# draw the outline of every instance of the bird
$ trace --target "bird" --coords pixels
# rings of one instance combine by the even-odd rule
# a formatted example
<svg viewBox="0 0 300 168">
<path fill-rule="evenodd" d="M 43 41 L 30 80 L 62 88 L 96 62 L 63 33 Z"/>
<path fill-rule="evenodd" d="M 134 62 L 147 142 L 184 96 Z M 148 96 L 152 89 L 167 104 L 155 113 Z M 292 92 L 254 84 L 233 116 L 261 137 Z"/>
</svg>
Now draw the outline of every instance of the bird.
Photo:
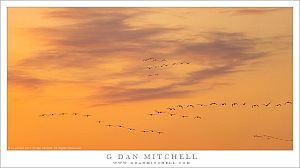
<svg viewBox="0 0 300 168">
<path fill-rule="evenodd" d="M 79 113 L 72 113 L 72 115 L 79 115 Z"/>
<path fill-rule="evenodd" d="M 119 125 L 115 125 L 120 128 L 121 128 L 125 126 Z"/>
<path fill-rule="evenodd" d="M 180 115 L 182 118 L 188 117 L 190 116 Z"/>
<path fill-rule="evenodd" d="M 53 116 L 56 115 L 54 114 L 56 113 L 52 113 L 48 115 Z"/>
<path fill-rule="evenodd" d="M 190 64 L 190 62 L 185 62 L 186 64 Z"/>
<path fill-rule="evenodd" d="M 204 104 L 196 104 L 202 106 L 207 106 Z"/>
<path fill-rule="evenodd" d="M 210 105 L 217 105 L 217 103 L 213 102 L 214 103 L 210 103 Z"/>
<path fill-rule="evenodd" d="M 155 131 L 159 134 L 161 134 L 165 132 Z"/>
<path fill-rule="evenodd" d="M 105 126 L 111 127 L 114 125 L 109 124 Z"/>
<path fill-rule="evenodd" d="M 165 109 L 173 110 L 177 110 L 174 108 L 169 108 L 171 107 Z"/>
<path fill-rule="evenodd" d="M 203 119 L 199 116 L 195 116 L 194 119 Z"/>
<path fill-rule="evenodd" d="M 64 115 L 68 113 L 66 113 L 61 113 L 58 115 Z"/>
<path fill-rule="evenodd" d="M 236 105 L 238 105 L 238 103 L 234 103 L 233 102 L 232 107 Z"/>
<path fill-rule="evenodd" d="M 85 114 L 87 115 L 82 115 L 88 117 L 92 116 L 93 115 Z"/>
<path fill-rule="evenodd" d="M 38 116 L 42 116 L 40 117 L 46 116 L 46 114 L 42 114 Z"/>
<path fill-rule="evenodd" d="M 179 107 L 183 109 L 183 106 L 181 105 L 177 105 L 177 107 Z"/>
<path fill-rule="evenodd" d="M 242 105 L 246 105 L 245 101 L 243 104 L 242 102 Z"/>
<path fill-rule="evenodd" d="M 144 131 L 140 131 L 144 133 L 149 132 L 150 131 L 142 130 Z"/>
<path fill-rule="evenodd" d="M 133 128 L 127 128 L 131 131 L 136 130 Z"/>
<path fill-rule="evenodd" d="M 264 136 L 257 135 L 253 135 L 254 138 L 262 138 Z"/>
<path fill-rule="evenodd" d="M 149 130 L 150 132 L 154 132 L 154 130 Z"/>
<path fill-rule="evenodd" d="M 281 104 L 277 104 L 275 105 L 276 107 L 281 106 Z"/>
<path fill-rule="evenodd" d="M 176 65 L 178 63 L 174 63 L 171 65 Z"/>
<path fill-rule="evenodd" d="M 105 121 L 102 121 L 98 120 L 97 122 L 100 123 Z"/>
<path fill-rule="evenodd" d="M 156 115 L 152 113 L 149 113 L 151 114 L 147 114 L 151 116 Z"/>
<path fill-rule="evenodd" d="M 271 104 L 270 102 L 266 104 L 262 104 L 267 107 L 268 106 Z"/>
<path fill-rule="evenodd" d="M 288 101 L 284 103 L 286 104 L 284 105 L 288 104 L 292 104 L 292 102 L 290 101 Z"/>
<path fill-rule="evenodd" d="M 193 107 L 194 109 L 194 106 L 192 105 L 187 105 L 187 107 Z"/>
<path fill-rule="evenodd" d="M 226 103 L 223 103 L 220 105 L 225 106 L 226 106 Z"/>
<path fill-rule="evenodd" d="M 259 106 L 258 104 L 254 104 L 253 106 L 252 104 L 252 108 L 256 107 L 260 107 Z"/>
<path fill-rule="evenodd" d="M 170 116 L 177 115 L 175 113 L 170 113 L 169 112 Z"/>
</svg>

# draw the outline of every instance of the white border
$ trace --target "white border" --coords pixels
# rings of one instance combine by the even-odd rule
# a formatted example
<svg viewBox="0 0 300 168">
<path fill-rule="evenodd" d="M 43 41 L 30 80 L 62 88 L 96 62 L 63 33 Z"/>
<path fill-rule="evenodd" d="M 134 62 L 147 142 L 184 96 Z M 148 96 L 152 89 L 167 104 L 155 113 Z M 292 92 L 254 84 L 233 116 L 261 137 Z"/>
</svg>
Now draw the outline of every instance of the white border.
<svg viewBox="0 0 300 168">
<path fill-rule="evenodd" d="M 117 166 L 112 164 L 111 160 L 105 159 L 105 154 L 128 153 L 137 153 L 141 154 L 148 153 L 197 153 L 198 160 L 192 162 L 188 167 L 238 167 L 245 166 L 252 167 L 256 166 L 263 167 L 299 167 L 299 1 L 210 1 L 2 1 L 1 4 L 1 166 L 6 167 L 40 167 L 44 166 L 51 167 L 59 166 L 60 167 L 110 167 Z M 293 141 L 293 151 L 180 151 L 176 150 L 170 151 L 105 151 L 7 151 L 7 99 L 7 11 L 7 7 L 294 7 L 293 22 L 293 102 Z M 128 167 L 162 167 L 162 165 L 128 165 Z M 185 167 L 182 165 L 170 165 L 167 167 Z"/>
</svg>

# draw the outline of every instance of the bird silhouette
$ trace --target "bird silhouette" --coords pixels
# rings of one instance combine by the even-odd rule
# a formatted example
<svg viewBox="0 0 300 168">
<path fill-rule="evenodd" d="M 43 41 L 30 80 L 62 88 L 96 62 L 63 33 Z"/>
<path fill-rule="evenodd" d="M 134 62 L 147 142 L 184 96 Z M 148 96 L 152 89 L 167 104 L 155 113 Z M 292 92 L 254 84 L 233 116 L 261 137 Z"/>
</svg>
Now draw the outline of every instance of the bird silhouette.
<svg viewBox="0 0 300 168">
<path fill-rule="evenodd" d="M 174 63 L 171 65 L 176 65 L 178 63 Z"/>
<path fill-rule="evenodd" d="M 66 113 L 61 113 L 58 115 L 64 115 L 68 113 Z"/>
<path fill-rule="evenodd" d="M 169 108 L 171 107 L 165 109 L 172 110 L 177 110 L 174 108 Z"/>
<path fill-rule="evenodd" d="M 262 104 L 267 107 L 268 106 L 271 104 L 270 102 L 266 104 Z"/>
<path fill-rule="evenodd" d="M 171 116 L 177 115 L 174 113 L 169 113 L 170 117 Z"/>
<path fill-rule="evenodd" d="M 155 131 L 153 130 L 148 130 L 153 133 Z"/>
<path fill-rule="evenodd" d="M 151 116 L 156 115 L 152 113 L 149 113 L 151 114 L 147 114 Z"/>
<path fill-rule="evenodd" d="M 217 105 L 217 103 L 213 102 L 214 103 L 210 103 L 210 105 Z"/>
<path fill-rule="evenodd" d="M 242 105 L 246 105 L 245 101 L 243 104 L 242 102 Z"/>
<path fill-rule="evenodd" d="M 72 115 L 79 115 L 79 113 L 72 113 Z"/>
<path fill-rule="evenodd" d="M 144 131 L 140 131 L 144 133 L 149 132 L 150 131 L 142 130 Z"/>
<path fill-rule="evenodd" d="M 190 105 L 192 104 L 186 106 L 189 107 L 193 107 L 194 109 L 194 105 Z"/>
<path fill-rule="evenodd" d="M 155 131 L 159 134 L 165 133 L 160 131 Z"/>
<path fill-rule="evenodd" d="M 238 105 L 238 103 L 234 103 L 233 102 L 232 107 L 236 105 Z"/>
<path fill-rule="evenodd" d="M 42 114 L 38 116 L 42 116 L 40 117 L 46 116 L 46 114 Z"/>
<path fill-rule="evenodd" d="M 87 115 L 84 115 L 82 116 L 89 117 L 93 115 L 85 114 Z"/>
<path fill-rule="evenodd" d="M 258 104 L 254 104 L 253 106 L 252 104 L 252 108 L 256 107 L 260 107 L 259 106 Z"/>
<path fill-rule="evenodd" d="M 278 107 L 279 106 L 283 106 L 281 104 L 277 104 L 274 106 Z"/>
<path fill-rule="evenodd" d="M 207 106 L 204 104 L 196 104 L 202 106 Z"/>
<path fill-rule="evenodd" d="M 179 107 L 183 109 L 184 107 L 181 105 L 177 105 L 177 107 Z"/>
<path fill-rule="evenodd" d="M 101 123 L 105 121 L 102 121 L 98 120 L 97 122 L 100 124 Z"/>
<path fill-rule="evenodd" d="M 121 128 L 125 127 L 121 125 L 116 125 L 117 127 Z"/>
<path fill-rule="evenodd" d="M 203 119 L 199 116 L 195 116 L 194 119 Z"/>
<path fill-rule="evenodd" d="M 56 115 L 54 114 L 56 113 L 52 113 L 48 115 L 53 116 Z"/>
<path fill-rule="evenodd" d="M 185 118 L 190 116 L 180 115 L 182 118 Z"/>
<path fill-rule="evenodd" d="M 253 135 L 254 138 L 262 138 L 264 136 L 257 135 Z"/>
<path fill-rule="evenodd" d="M 137 129 L 131 128 L 127 128 L 131 131 L 132 131 Z"/>
<path fill-rule="evenodd" d="M 109 124 L 105 126 L 111 127 L 114 125 Z"/>
<path fill-rule="evenodd" d="M 226 106 L 226 103 L 223 103 L 220 105 L 225 106 Z"/>
<path fill-rule="evenodd" d="M 292 104 L 292 102 L 290 101 L 288 101 L 284 103 L 286 104 L 284 105 L 288 104 Z"/>
</svg>

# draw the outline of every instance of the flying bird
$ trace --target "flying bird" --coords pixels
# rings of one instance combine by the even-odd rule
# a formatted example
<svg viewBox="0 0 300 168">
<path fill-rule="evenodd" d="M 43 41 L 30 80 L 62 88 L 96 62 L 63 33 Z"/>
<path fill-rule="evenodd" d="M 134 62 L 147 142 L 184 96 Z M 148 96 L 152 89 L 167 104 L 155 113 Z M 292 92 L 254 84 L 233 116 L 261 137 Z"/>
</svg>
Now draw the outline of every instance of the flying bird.
<svg viewBox="0 0 300 168">
<path fill-rule="evenodd" d="M 259 106 L 258 104 L 254 104 L 253 106 L 252 104 L 252 108 L 256 107 L 260 107 Z"/>
<path fill-rule="evenodd" d="M 165 109 L 173 110 L 177 110 L 174 108 L 169 108 L 171 107 Z"/>
<path fill-rule="evenodd" d="M 278 107 L 279 106 L 283 106 L 281 104 L 277 104 L 274 106 Z"/>
<path fill-rule="evenodd" d="M 155 131 L 159 134 L 161 134 L 165 132 Z"/>
<path fill-rule="evenodd" d="M 136 129 L 133 128 L 127 128 L 132 131 Z"/>
<path fill-rule="evenodd" d="M 125 126 L 119 125 L 115 125 L 120 128 L 121 128 Z"/>
<path fill-rule="evenodd" d="M 88 117 L 92 116 L 93 115 L 85 114 L 87 115 L 82 115 Z"/>
<path fill-rule="evenodd" d="M 64 115 L 68 113 L 66 113 L 61 113 L 58 115 Z"/>
<path fill-rule="evenodd" d="M 98 120 L 97 122 L 100 124 L 101 123 L 105 121 L 102 121 Z"/>
<path fill-rule="evenodd" d="M 79 115 L 79 113 L 72 113 L 72 115 Z"/>
<path fill-rule="evenodd" d="M 152 113 L 149 113 L 151 114 L 147 114 L 151 116 L 156 115 Z"/>
<path fill-rule="evenodd" d="M 194 109 L 194 106 L 192 105 L 187 105 L 187 107 L 193 107 Z"/>
<path fill-rule="evenodd" d="M 217 103 L 213 102 L 214 103 L 210 103 L 210 105 L 217 105 Z"/>
<path fill-rule="evenodd" d="M 243 104 L 242 102 L 242 105 L 246 105 L 245 101 Z"/>
<path fill-rule="evenodd" d="M 105 126 L 111 127 L 114 125 L 109 124 Z"/>
<path fill-rule="evenodd" d="M 199 116 L 195 116 L 194 119 L 203 119 Z"/>
<path fill-rule="evenodd" d="M 56 113 L 52 113 L 48 115 L 53 116 L 56 115 L 54 114 Z"/>
<path fill-rule="evenodd" d="M 40 117 L 46 116 L 46 114 L 42 114 L 38 116 L 42 116 Z"/>
<path fill-rule="evenodd" d="M 288 104 L 292 104 L 292 102 L 290 101 L 288 101 L 284 103 L 286 104 L 284 105 Z"/>
<path fill-rule="evenodd" d="M 182 118 L 185 118 L 190 116 L 180 115 Z"/>
<path fill-rule="evenodd" d="M 179 107 L 183 109 L 184 107 L 181 105 L 177 105 L 177 107 Z"/>
<path fill-rule="evenodd" d="M 150 131 L 142 130 L 144 131 L 140 131 L 144 133 L 149 132 Z"/>
<path fill-rule="evenodd" d="M 173 113 L 170 113 L 169 112 L 170 116 L 173 116 L 177 114 Z"/>
<path fill-rule="evenodd" d="M 226 103 L 223 103 L 220 105 L 225 106 L 226 106 Z"/>
<path fill-rule="evenodd" d="M 204 104 L 196 104 L 202 106 L 207 106 Z"/>
<path fill-rule="evenodd" d="M 266 104 L 262 104 L 267 107 L 268 106 L 271 104 L 270 102 Z"/>
</svg>

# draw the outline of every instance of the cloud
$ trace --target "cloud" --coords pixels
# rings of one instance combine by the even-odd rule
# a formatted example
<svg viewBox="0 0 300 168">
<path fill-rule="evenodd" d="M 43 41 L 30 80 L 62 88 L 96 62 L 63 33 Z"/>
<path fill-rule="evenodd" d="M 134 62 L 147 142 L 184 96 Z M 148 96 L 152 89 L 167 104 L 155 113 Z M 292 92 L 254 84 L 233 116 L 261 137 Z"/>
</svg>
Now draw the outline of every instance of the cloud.
<svg viewBox="0 0 300 168">
<path fill-rule="evenodd" d="M 33 77 L 28 74 L 25 73 L 21 71 L 13 70 L 9 70 L 8 73 L 8 80 L 9 86 L 17 86 L 28 89 L 36 89 L 49 84 L 52 83 L 51 81 L 37 78 Z"/>
<path fill-rule="evenodd" d="M 261 39 L 248 37 L 246 34 L 239 32 L 224 32 L 220 31 L 196 32 L 194 36 L 182 37 L 186 39 L 175 39 L 163 35 L 170 34 L 178 34 L 183 28 L 156 25 L 135 27 L 130 24 L 130 20 L 141 14 L 131 9 L 91 8 L 87 8 L 72 9 L 69 8 L 61 10 L 53 11 L 45 15 L 52 19 L 63 19 L 67 20 L 65 25 L 55 27 L 33 28 L 29 30 L 49 42 L 50 49 L 42 50 L 32 57 L 22 60 L 18 66 L 25 68 L 49 70 L 63 69 L 67 73 L 69 68 L 78 69 L 79 73 L 74 75 L 79 79 L 73 80 L 85 83 L 97 83 L 98 86 L 94 87 L 95 93 L 87 97 L 92 102 L 96 104 L 102 104 L 143 100 L 150 100 L 164 98 L 174 98 L 186 96 L 194 94 L 201 90 L 212 89 L 212 86 L 205 86 L 201 85 L 207 80 L 220 77 L 244 70 L 251 62 L 256 61 L 269 55 L 269 51 L 261 47 L 262 43 Z M 176 74 L 166 71 L 164 76 L 169 80 L 167 84 L 162 81 L 154 87 L 147 86 L 154 80 L 139 77 L 146 73 L 143 67 L 141 60 L 152 55 L 166 58 L 180 55 L 182 59 L 192 62 L 195 67 L 187 70 L 183 77 Z M 18 80 L 28 84 L 30 80 L 38 86 L 48 82 L 40 79 L 29 79 L 25 76 L 20 76 Z M 111 69 L 112 65 L 120 67 L 118 71 Z M 120 82 L 110 82 L 116 79 Z"/>
<path fill-rule="evenodd" d="M 123 57 L 123 55 L 127 55 L 134 59 L 141 56 L 140 54 L 143 52 L 148 54 L 152 54 L 172 43 L 172 40 L 155 40 L 155 38 L 167 33 L 178 30 L 178 28 L 150 27 L 144 27 L 138 28 L 129 25 L 128 20 L 136 16 L 138 13 L 128 13 L 116 10 L 109 11 L 109 9 L 97 10 L 91 8 L 85 9 L 80 8 L 78 9 L 69 9 L 50 12 L 47 16 L 51 18 L 62 18 L 72 20 L 72 22 L 65 25 L 54 27 L 42 27 L 26 29 L 26 30 L 40 37 L 42 41 L 47 41 L 49 46 L 52 46 L 53 49 L 39 51 L 34 57 L 24 60 L 19 64 L 23 66 L 39 68 L 41 64 L 45 67 L 50 67 L 65 68 L 69 67 L 74 68 L 91 67 L 109 59 L 112 57 Z"/>
<path fill-rule="evenodd" d="M 244 8 L 240 9 L 240 8 L 235 10 L 233 9 L 220 11 L 223 13 L 231 13 L 233 15 L 237 15 L 235 16 L 242 15 L 258 15 L 270 13 L 275 12 L 282 10 L 290 9 L 292 8 L 284 7 L 281 7 L 277 8 Z"/>
</svg>

